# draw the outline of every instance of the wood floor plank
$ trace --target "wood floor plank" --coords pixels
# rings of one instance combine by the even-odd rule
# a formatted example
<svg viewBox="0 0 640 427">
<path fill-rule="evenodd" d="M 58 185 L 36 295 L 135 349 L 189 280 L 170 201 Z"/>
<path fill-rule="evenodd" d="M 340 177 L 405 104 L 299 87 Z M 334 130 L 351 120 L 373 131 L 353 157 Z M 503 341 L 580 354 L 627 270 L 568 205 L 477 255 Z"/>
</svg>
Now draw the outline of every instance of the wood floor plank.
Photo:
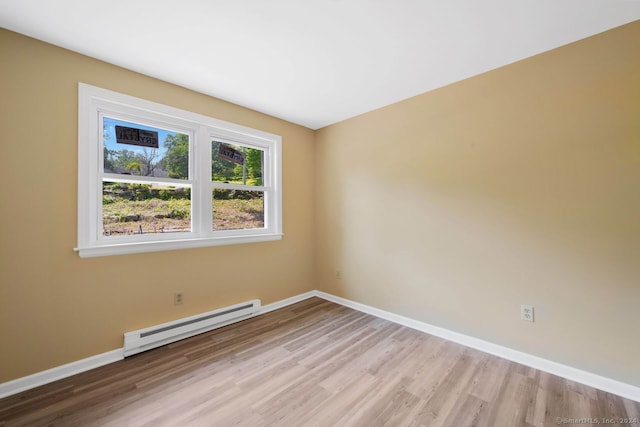
<svg viewBox="0 0 640 427">
<path fill-rule="evenodd" d="M 640 418 L 640 403 L 632 401 L 493 356 L 317 298 L 312 298 L 293 305 L 144 353 L 0 400 L 0 427 L 27 426 L 222 426 L 427 426 L 431 427 L 498 426 L 554 426 L 561 418 Z"/>
</svg>

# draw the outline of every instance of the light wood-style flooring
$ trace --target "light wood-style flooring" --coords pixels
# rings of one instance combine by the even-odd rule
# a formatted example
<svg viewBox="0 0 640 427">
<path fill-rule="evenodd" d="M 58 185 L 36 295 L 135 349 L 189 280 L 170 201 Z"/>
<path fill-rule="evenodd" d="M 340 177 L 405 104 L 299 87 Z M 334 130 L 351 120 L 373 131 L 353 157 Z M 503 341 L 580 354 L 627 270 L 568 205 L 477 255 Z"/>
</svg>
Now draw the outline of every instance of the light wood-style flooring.
<svg viewBox="0 0 640 427">
<path fill-rule="evenodd" d="M 317 298 L 312 298 L 285 308 L 126 359 L 121 361 L 0 400 L 0 426 L 386 426 L 529 426 L 592 425 L 585 422 L 640 418 L 640 404 L 426 334 Z"/>
</svg>

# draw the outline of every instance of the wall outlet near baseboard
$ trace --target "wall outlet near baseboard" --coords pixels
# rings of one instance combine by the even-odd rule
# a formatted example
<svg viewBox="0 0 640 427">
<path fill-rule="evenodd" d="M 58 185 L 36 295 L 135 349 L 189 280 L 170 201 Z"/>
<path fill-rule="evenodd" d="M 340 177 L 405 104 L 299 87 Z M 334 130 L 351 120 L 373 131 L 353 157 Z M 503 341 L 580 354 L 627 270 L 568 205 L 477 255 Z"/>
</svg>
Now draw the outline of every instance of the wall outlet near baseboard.
<svg viewBox="0 0 640 427">
<path fill-rule="evenodd" d="M 520 312 L 521 316 L 521 320 L 530 322 L 534 322 L 534 309 L 533 305 L 521 304 L 521 308 Z"/>
<path fill-rule="evenodd" d="M 174 305 L 179 305 L 183 303 L 183 293 L 181 292 L 177 292 L 175 293 L 174 294 Z"/>
</svg>

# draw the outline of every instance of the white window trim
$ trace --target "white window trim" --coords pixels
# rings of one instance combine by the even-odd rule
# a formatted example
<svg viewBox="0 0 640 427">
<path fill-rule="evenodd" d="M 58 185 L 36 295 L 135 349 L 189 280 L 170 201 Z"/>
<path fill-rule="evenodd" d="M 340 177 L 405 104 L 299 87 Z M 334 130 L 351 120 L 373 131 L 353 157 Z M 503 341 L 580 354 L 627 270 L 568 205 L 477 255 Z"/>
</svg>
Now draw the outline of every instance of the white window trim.
<svg viewBox="0 0 640 427">
<path fill-rule="evenodd" d="M 278 240 L 282 238 L 281 136 L 276 135 L 194 113 L 85 84 L 79 82 L 78 146 L 78 247 L 73 249 L 82 257 L 89 257 L 148 252 Z M 102 193 L 102 129 L 100 125 L 100 114 L 133 120 L 139 120 L 182 131 L 191 135 L 190 178 L 184 184 L 192 184 L 192 232 L 110 237 L 102 237 L 101 219 Z M 211 219 L 210 204 L 201 202 L 211 199 L 211 192 L 214 185 L 218 187 L 249 190 L 263 189 L 265 202 L 265 227 L 260 229 L 228 230 L 211 230 Z M 239 145 L 264 147 L 263 187 L 255 187 L 232 184 L 211 184 L 211 139 L 220 139 Z M 152 178 L 152 182 L 162 182 L 163 178 Z"/>
</svg>

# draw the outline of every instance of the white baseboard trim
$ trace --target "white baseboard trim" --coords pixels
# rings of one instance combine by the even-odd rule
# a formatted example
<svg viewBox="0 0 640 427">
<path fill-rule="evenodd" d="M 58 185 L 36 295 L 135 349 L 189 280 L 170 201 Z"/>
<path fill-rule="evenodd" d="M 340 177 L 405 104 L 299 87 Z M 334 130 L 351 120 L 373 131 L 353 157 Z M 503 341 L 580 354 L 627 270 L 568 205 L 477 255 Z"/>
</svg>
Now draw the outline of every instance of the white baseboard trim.
<svg viewBox="0 0 640 427">
<path fill-rule="evenodd" d="M 123 350 L 120 348 L 63 365 L 10 381 L 2 383 L 0 383 L 0 398 L 6 397 L 33 388 L 61 379 L 96 368 L 124 359 Z"/>
<path fill-rule="evenodd" d="M 293 304 L 307 299 L 316 296 L 318 291 L 313 290 L 305 293 L 301 294 L 272 303 L 262 306 L 260 310 L 256 315 L 261 315 Z"/>
<path fill-rule="evenodd" d="M 320 291 L 315 291 L 315 295 L 326 300 L 417 330 L 490 354 L 589 386 L 635 401 L 640 403 L 640 387 L 625 383 L 529 354 L 473 337 L 399 315 Z"/>
<path fill-rule="evenodd" d="M 312 297 L 317 297 L 414 329 L 527 366 L 543 371 L 632 400 L 640 402 L 640 387 L 618 381 L 512 349 L 483 340 L 386 311 L 320 291 L 314 290 L 262 306 L 257 315 L 261 315 L 293 304 Z M 0 399 L 30 389 L 123 359 L 123 349 L 120 348 L 37 373 L 0 384 Z"/>
</svg>

